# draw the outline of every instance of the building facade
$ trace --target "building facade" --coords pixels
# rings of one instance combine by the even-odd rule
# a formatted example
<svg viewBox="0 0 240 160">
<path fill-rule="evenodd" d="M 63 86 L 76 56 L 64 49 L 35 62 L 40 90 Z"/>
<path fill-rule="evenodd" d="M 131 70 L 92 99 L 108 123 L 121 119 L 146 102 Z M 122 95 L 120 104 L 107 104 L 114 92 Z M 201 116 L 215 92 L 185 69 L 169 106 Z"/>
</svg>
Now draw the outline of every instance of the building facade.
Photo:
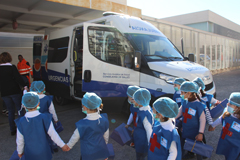
<svg viewBox="0 0 240 160">
<path fill-rule="evenodd" d="M 180 51 L 182 51 L 181 42 L 181 38 L 183 38 L 184 46 L 184 56 L 187 57 L 189 53 L 193 53 L 195 56 L 196 62 L 206 67 L 212 71 L 216 71 L 240 66 L 240 40 L 221 35 L 198 29 L 184 25 L 175 23 L 160 19 L 144 16 L 142 18 L 147 21 L 151 23 L 156 27 L 171 40 Z M 240 25 L 239 28 L 240 30 Z"/>
</svg>

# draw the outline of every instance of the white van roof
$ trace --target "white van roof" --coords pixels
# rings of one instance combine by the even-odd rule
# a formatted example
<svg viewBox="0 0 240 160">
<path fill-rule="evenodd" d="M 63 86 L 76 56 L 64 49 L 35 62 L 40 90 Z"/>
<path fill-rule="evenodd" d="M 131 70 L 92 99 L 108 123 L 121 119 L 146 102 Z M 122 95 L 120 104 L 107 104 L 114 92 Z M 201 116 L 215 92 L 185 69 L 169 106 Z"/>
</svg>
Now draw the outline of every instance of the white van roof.
<svg viewBox="0 0 240 160">
<path fill-rule="evenodd" d="M 106 25 L 110 25 L 116 27 L 120 32 L 125 33 L 131 33 L 142 34 L 155 35 L 165 37 L 167 37 L 153 25 L 150 23 L 141 19 L 140 18 L 122 14 L 116 14 L 118 13 L 110 14 L 112 13 L 106 14 L 105 12 L 105 16 L 100 18 L 88 21 L 85 22 L 90 23 L 94 23 L 105 22 Z M 58 30 L 60 32 L 67 30 L 69 31 L 74 29 L 74 28 L 82 26 L 84 22 L 82 23 L 77 24 Z"/>
</svg>

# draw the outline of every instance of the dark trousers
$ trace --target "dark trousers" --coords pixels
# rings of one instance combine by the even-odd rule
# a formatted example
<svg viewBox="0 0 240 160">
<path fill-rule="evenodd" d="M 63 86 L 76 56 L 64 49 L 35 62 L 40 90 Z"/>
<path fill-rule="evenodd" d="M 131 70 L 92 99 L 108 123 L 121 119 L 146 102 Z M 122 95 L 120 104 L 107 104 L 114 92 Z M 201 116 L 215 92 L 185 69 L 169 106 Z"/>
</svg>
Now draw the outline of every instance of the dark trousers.
<svg viewBox="0 0 240 160">
<path fill-rule="evenodd" d="M 147 153 L 142 153 L 136 152 L 136 160 L 146 160 L 147 156 Z"/>
<path fill-rule="evenodd" d="M 3 110 L 7 110 L 7 108 L 5 102 L 3 101 L 2 111 Z"/>
<path fill-rule="evenodd" d="M 16 130 L 16 128 L 14 120 L 15 118 L 15 106 L 17 110 L 18 111 L 20 111 L 20 113 L 18 112 L 18 117 L 24 116 L 24 110 L 21 110 L 21 98 L 22 98 L 21 94 L 14 94 L 16 95 L 11 95 L 2 97 L 3 100 L 7 107 L 8 113 L 9 111 L 8 116 L 8 118 L 11 132 L 17 131 Z"/>
</svg>

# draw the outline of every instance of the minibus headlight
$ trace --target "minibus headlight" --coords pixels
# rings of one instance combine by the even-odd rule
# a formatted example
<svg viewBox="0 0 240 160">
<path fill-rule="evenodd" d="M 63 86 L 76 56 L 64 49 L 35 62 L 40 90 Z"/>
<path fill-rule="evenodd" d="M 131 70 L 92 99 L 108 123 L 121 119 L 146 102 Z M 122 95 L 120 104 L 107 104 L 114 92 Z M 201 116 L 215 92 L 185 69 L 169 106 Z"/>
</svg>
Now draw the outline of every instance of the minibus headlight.
<svg viewBox="0 0 240 160">
<path fill-rule="evenodd" d="M 154 71 L 153 72 L 153 73 L 156 77 L 164 80 L 168 83 L 173 84 L 174 81 L 176 77 L 172 76 L 162 73 Z"/>
<path fill-rule="evenodd" d="M 209 76 L 205 76 L 201 79 L 204 81 L 210 80 L 212 78 Z"/>
</svg>

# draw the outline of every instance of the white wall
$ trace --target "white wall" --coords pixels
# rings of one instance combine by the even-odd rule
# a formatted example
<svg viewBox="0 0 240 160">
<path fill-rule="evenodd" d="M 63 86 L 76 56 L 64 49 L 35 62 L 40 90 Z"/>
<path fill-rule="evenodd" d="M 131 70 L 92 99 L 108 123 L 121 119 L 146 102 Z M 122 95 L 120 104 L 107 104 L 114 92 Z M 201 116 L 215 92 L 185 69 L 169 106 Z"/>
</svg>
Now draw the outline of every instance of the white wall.
<svg viewBox="0 0 240 160">
<path fill-rule="evenodd" d="M 5 47 L 0 47 L 0 55 L 3 52 L 7 52 L 11 54 L 12 58 L 12 64 L 16 65 L 17 67 L 18 59 L 18 55 L 21 54 L 25 60 L 29 62 L 32 68 L 33 62 L 33 56 L 32 52 L 34 52 L 31 50 L 34 50 L 30 47 L 22 48 L 24 47 L 20 48 L 16 48 L 12 47 L 11 48 Z"/>
</svg>

